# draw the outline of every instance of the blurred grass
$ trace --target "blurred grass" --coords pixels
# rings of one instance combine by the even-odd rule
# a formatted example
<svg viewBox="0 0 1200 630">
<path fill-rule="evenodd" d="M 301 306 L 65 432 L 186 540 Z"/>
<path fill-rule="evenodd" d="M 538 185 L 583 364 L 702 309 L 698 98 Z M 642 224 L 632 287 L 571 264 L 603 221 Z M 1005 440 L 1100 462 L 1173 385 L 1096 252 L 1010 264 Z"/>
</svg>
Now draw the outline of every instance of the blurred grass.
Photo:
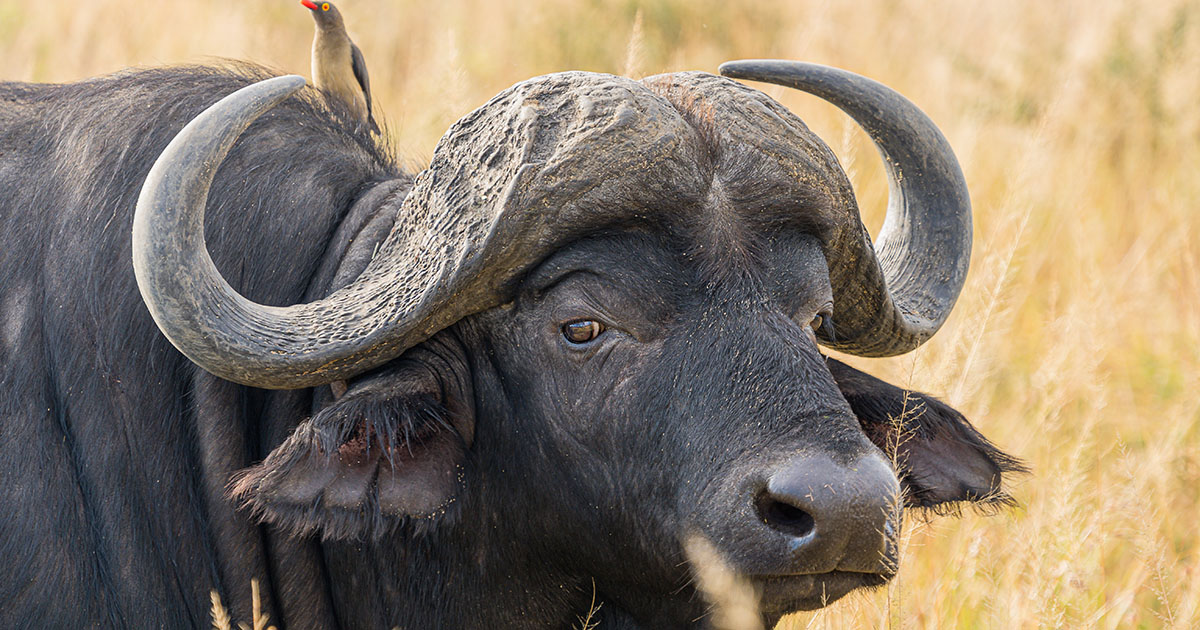
<svg viewBox="0 0 1200 630">
<path fill-rule="evenodd" d="M 399 148 L 419 168 L 448 124 L 513 82 L 546 72 L 580 69 L 639 75 L 686 69 L 714 70 L 722 60 L 752 57 L 794 58 L 836 65 L 880 79 L 915 100 L 938 122 L 958 152 L 973 194 L 976 226 L 973 267 L 962 300 L 941 334 L 914 354 L 888 360 L 851 360 L 881 376 L 944 396 L 1006 450 L 1027 458 L 1036 472 L 1014 489 L 1024 507 L 1001 516 L 909 520 L 900 577 L 886 590 L 853 596 L 821 612 L 790 617 L 780 627 L 1200 628 L 1200 193 L 1200 4 L 1197 0 L 964 3 L 951 0 L 763 3 L 707 0 L 531 0 L 518 7 L 476 0 L 375 2 L 343 0 L 340 5 L 370 67 L 376 102 Z M 0 79 L 64 82 L 136 65 L 240 58 L 307 75 L 312 23 L 306 11 L 290 0 L 243 2 L 0 0 Z M 829 142 L 852 175 L 869 227 L 878 228 L 887 193 L 870 141 L 836 110 L 810 97 L 766 87 Z"/>
</svg>

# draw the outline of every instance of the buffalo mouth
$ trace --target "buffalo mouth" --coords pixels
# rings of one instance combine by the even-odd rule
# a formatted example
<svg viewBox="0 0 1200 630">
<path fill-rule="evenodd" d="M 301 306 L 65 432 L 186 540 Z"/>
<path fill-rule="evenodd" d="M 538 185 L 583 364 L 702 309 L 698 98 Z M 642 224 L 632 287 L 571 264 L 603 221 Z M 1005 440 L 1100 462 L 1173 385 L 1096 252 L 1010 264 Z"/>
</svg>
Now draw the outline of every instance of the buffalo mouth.
<svg viewBox="0 0 1200 630">
<path fill-rule="evenodd" d="M 694 583 L 714 612 L 729 606 L 739 609 L 753 601 L 766 626 L 773 627 L 782 616 L 795 612 L 816 610 L 829 605 L 855 590 L 881 587 L 895 576 L 899 558 L 891 553 L 895 548 L 892 544 L 875 568 L 867 570 L 834 569 L 827 571 L 806 571 L 798 566 L 795 572 L 740 570 L 731 565 L 728 556 L 722 558 L 716 547 L 700 536 L 691 536 L 685 542 L 685 551 L 695 579 Z"/>
<path fill-rule="evenodd" d="M 759 594 L 760 608 L 764 616 L 775 618 L 789 613 L 823 608 L 855 590 L 865 588 L 875 588 L 885 585 L 895 573 L 866 573 L 835 570 L 827 573 L 768 576 L 758 576 L 750 578 L 750 582 Z"/>
</svg>

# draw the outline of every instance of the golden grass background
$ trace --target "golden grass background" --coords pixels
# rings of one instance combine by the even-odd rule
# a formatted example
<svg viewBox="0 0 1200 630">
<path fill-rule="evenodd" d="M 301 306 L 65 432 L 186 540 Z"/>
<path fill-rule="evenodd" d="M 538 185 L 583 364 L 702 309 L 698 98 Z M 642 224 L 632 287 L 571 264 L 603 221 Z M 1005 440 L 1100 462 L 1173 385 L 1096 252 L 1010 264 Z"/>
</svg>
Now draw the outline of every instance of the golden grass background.
<svg viewBox="0 0 1200 630">
<path fill-rule="evenodd" d="M 792 58 L 836 65 L 879 79 L 915 100 L 941 126 L 962 161 L 975 203 L 975 257 L 963 298 L 942 333 L 914 354 L 887 360 L 852 360 L 881 376 L 938 394 L 966 413 L 1000 447 L 1027 459 L 1035 472 L 1013 488 L 1023 507 L 1000 516 L 909 520 L 900 577 L 886 590 L 852 596 L 824 611 L 788 618 L 781 628 L 907 627 L 922 628 L 1200 628 L 1200 94 L 1200 1 L 1014 0 L 1000 3 L 867 1 L 738 2 L 711 0 L 538 0 L 511 5 L 489 0 L 378 2 L 344 0 L 339 4 L 369 64 L 379 114 L 403 155 L 419 168 L 448 124 L 515 81 L 551 71 L 582 69 L 638 76 L 682 69 L 714 70 L 724 60 L 753 57 Z M 0 6 L 0 79 L 67 82 L 133 65 L 159 65 L 229 56 L 307 75 L 312 26 L 308 13 L 293 0 L 219 1 L 104 0 L 1 1 Z M 878 228 L 887 191 L 876 153 L 850 120 L 812 97 L 766 87 L 826 138 L 853 177 L 868 226 Z"/>
</svg>

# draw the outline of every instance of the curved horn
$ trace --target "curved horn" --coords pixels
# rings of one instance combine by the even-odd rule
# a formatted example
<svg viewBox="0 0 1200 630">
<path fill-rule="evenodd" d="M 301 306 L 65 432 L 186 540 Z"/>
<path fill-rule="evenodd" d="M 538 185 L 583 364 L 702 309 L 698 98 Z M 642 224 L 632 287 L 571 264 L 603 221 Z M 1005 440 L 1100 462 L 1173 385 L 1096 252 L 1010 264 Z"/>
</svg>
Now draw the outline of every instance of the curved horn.
<svg viewBox="0 0 1200 630">
<path fill-rule="evenodd" d="M 363 371 L 394 357 L 399 340 L 388 337 L 391 310 L 364 306 L 393 304 L 397 289 L 377 277 L 355 283 L 321 301 L 287 307 L 264 306 L 245 299 L 226 282 L 212 262 L 204 242 L 204 211 L 214 174 L 238 137 L 255 119 L 305 86 L 305 78 L 292 75 L 263 80 L 224 97 L 187 124 L 165 149 L 150 170 L 137 202 L 132 237 L 134 270 L 140 292 L 156 324 L 176 348 L 207 371 L 228 380 L 265 388 L 298 388 L 328 383 Z"/>
<path fill-rule="evenodd" d="M 429 167 L 419 175 L 397 211 L 397 222 L 366 269 L 350 284 L 321 300 L 287 307 L 259 306 L 235 292 L 215 269 L 204 242 L 203 215 L 214 173 L 241 133 L 258 117 L 304 85 L 302 77 L 279 77 L 245 87 L 219 101 L 187 124 L 159 157 L 144 183 L 135 214 L 133 237 L 134 265 L 139 288 L 156 323 L 176 348 L 201 367 L 225 379 L 263 388 L 295 388 L 313 386 L 348 378 L 387 361 L 465 317 L 510 300 L 520 278 L 543 259 L 584 232 L 619 221 L 643 220 L 635 204 L 602 203 L 628 191 L 650 190 L 657 182 L 682 180 L 691 173 L 678 159 L 687 126 L 663 100 L 626 78 L 575 72 L 538 77 L 516 84 L 453 125 L 439 143 Z"/>
<path fill-rule="evenodd" d="M 825 99 L 849 114 L 871 137 L 883 157 L 889 180 L 889 199 L 886 218 L 874 249 L 865 231 L 838 260 L 829 260 L 834 286 L 836 339 L 820 334 L 824 345 L 859 356 L 892 356 L 913 350 L 936 332 L 948 316 L 962 288 L 969 265 L 972 237 L 971 207 L 965 180 L 951 147 L 936 126 L 916 105 L 883 84 L 850 72 L 816 64 L 777 60 L 745 60 L 723 63 L 718 72 L 727 77 L 772 83 L 805 91 Z"/>
</svg>

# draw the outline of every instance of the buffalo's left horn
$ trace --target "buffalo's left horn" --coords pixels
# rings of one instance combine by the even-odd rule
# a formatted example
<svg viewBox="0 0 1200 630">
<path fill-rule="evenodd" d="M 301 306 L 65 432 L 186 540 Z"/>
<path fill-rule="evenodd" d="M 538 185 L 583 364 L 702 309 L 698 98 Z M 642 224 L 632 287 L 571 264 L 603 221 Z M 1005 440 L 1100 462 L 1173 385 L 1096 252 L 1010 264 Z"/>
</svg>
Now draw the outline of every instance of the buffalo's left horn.
<svg viewBox="0 0 1200 630">
<path fill-rule="evenodd" d="M 874 249 L 865 230 L 837 251 L 828 252 L 834 295 L 834 338 L 822 336 L 823 345 L 860 356 L 889 356 L 911 351 L 933 335 L 946 320 L 962 288 L 968 270 L 972 238 L 971 208 L 965 180 L 950 145 L 932 121 L 910 101 L 882 84 L 850 72 L 816 64 L 776 60 L 746 60 L 723 63 L 718 70 L 727 77 L 779 84 L 812 93 L 838 106 L 866 130 L 883 156 L 889 180 L 889 200 L 886 218 Z"/>
</svg>

